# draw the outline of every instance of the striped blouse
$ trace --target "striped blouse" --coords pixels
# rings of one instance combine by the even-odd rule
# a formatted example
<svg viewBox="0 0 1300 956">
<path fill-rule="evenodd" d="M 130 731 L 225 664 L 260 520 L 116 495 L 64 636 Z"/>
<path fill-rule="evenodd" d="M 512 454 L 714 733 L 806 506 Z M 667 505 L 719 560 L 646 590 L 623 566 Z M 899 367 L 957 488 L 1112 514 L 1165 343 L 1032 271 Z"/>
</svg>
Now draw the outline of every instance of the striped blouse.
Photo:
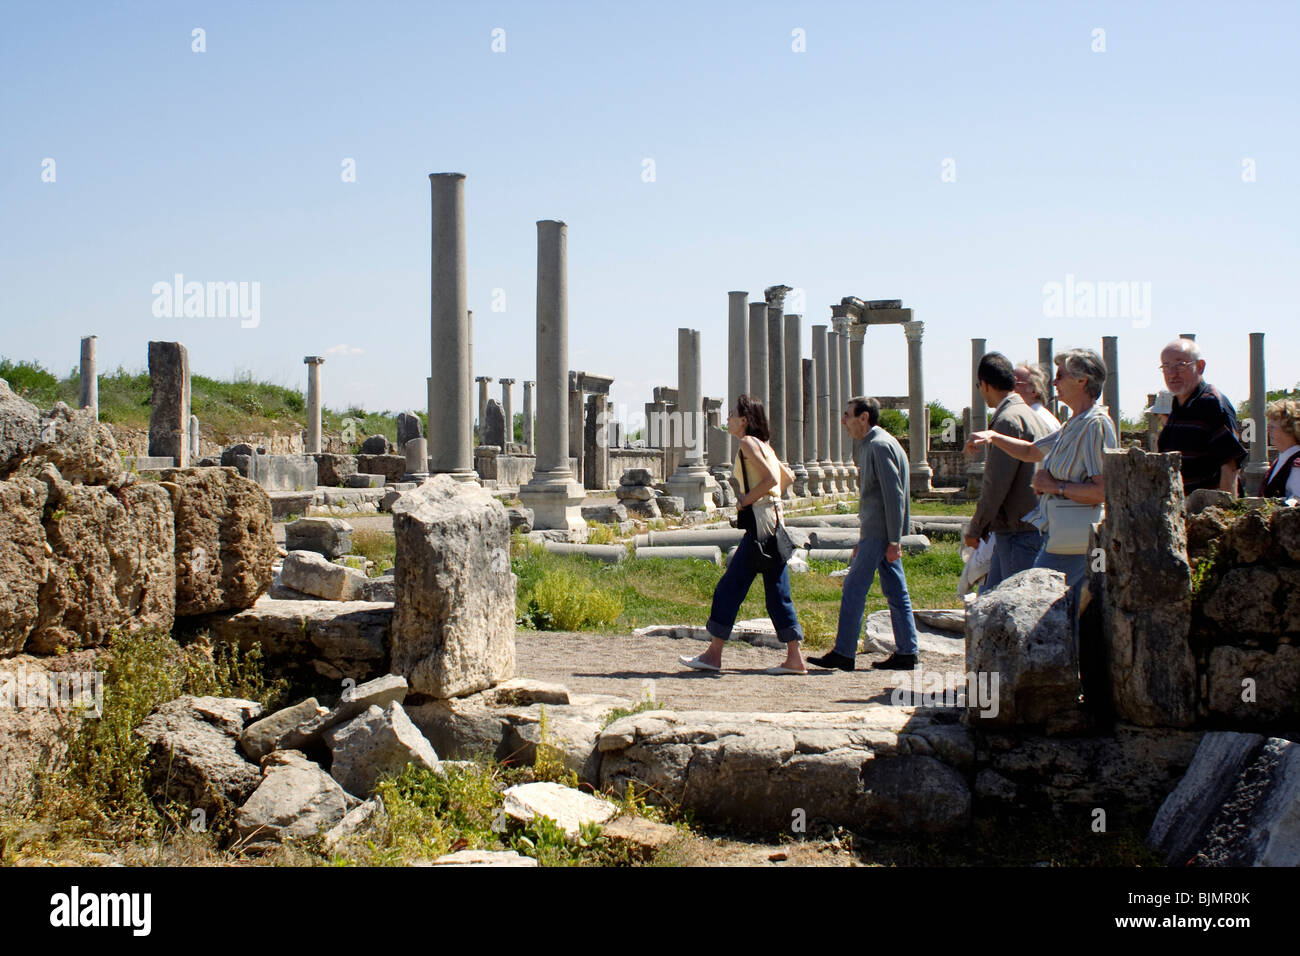
<svg viewBox="0 0 1300 956">
<path fill-rule="evenodd" d="M 1111 419 L 1099 404 L 1094 403 L 1089 409 L 1068 419 L 1059 430 L 1035 441 L 1035 446 L 1045 451 L 1042 465 L 1055 480 L 1067 482 L 1085 482 L 1103 472 L 1104 449 L 1119 447 Z M 1043 531 L 1047 530 L 1045 501 L 1048 496 L 1042 495 L 1036 508 L 1022 519 Z"/>
</svg>

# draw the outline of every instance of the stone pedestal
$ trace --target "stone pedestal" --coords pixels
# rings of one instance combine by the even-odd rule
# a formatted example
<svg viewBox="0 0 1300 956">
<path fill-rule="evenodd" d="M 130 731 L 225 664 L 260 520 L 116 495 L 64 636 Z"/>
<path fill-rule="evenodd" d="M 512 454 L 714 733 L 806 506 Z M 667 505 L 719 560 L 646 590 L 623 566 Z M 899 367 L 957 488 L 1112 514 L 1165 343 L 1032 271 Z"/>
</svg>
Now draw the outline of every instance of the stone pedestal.
<svg viewBox="0 0 1300 956">
<path fill-rule="evenodd" d="M 149 456 L 173 459 L 177 468 L 186 468 L 190 465 L 188 432 L 191 414 L 191 386 L 187 349 L 179 342 L 148 342 L 149 367 L 152 393 L 148 449 Z"/>
<path fill-rule="evenodd" d="M 682 497 L 685 510 L 714 511 L 715 507 L 712 494 L 717 484 L 704 465 L 705 418 L 700 384 L 701 375 L 700 336 L 699 330 L 678 329 L 678 383 L 683 429 L 683 459 L 666 484 L 669 496 Z"/>
<path fill-rule="evenodd" d="M 565 530 L 584 538 L 587 525 L 580 512 L 585 493 L 569 468 L 568 399 L 567 278 L 567 226 L 560 221 L 538 221 L 536 336 L 538 419 L 537 424 L 537 463 L 533 478 L 519 490 L 520 503 L 534 511 L 534 528 L 538 530 Z"/>
<path fill-rule="evenodd" d="M 428 380 L 428 438 L 431 466 L 434 472 L 450 474 L 457 481 L 474 481 L 471 399 L 467 388 L 470 376 L 469 329 L 466 276 L 466 238 L 464 204 L 465 175 L 457 173 L 430 174 L 432 201 L 431 308 L 431 375 Z"/>
<path fill-rule="evenodd" d="M 94 417 L 98 419 L 97 343 L 97 336 L 90 336 L 81 338 L 80 365 L 79 408 L 90 409 Z"/>
<path fill-rule="evenodd" d="M 322 407 L 321 396 L 320 367 L 326 360 L 321 356 L 306 356 L 303 361 L 307 366 L 307 413 L 305 454 L 318 454 L 322 452 L 321 437 L 321 419 Z"/>
<path fill-rule="evenodd" d="M 406 473 L 403 480 L 422 480 L 429 477 L 428 466 L 428 452 L 427 439 L 420 437 L 408 439 L 403 450 L 406 463 Z"/>
</svg>

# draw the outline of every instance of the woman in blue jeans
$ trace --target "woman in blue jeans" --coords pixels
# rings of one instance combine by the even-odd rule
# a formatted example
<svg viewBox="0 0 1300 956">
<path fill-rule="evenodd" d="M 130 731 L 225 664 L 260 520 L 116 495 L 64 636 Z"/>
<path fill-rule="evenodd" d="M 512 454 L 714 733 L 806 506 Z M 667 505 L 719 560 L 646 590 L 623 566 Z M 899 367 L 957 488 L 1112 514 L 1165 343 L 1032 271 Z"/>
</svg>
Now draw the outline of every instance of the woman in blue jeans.
<svg viewBox="0 0 1300 956">
<path fill-rule="evenodd" d="M 732 631 L 738 611 L 757 575 L 762 572 L 768 613 L 776 629 L 777 637 L 786 644 L 786 657 L 782 664 L 764 671 L 771 674 L 807 674 L 800 648 L 802 634 L 791 598 L 788 569 L 784 566 L 760 572 L 758 568 L 754 532 L 747 529 L 738 548 L 714 591 L 710 617 L 706 626 L 712 640 L 707 650 L 693 658 L 679 657 L 680 662 L 693 669 L 717 672 L 721 669 L 723 648 Z M 748 508 L 766 497 L 774 507 L 780 508 L 780 494 L 792 480 L 768 443 L 770 433 L 763 404 L 742 394 L 728 416 L 727 428 L 730 434 L 741 441 L 733 467 L 740 493 L 738 509 Z"/>
</svg>

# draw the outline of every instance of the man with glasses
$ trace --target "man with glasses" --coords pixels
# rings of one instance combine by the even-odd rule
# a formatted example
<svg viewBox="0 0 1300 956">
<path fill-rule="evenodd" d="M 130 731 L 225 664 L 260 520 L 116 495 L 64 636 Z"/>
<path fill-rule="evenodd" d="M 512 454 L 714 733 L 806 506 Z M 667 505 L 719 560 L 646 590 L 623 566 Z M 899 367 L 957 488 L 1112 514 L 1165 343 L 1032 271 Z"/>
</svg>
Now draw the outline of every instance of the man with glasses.
<svg viewBox="0 0 1300 956">
<path fill-rule="evenodd" d="M 1161 370 L 1168 389 L 1173 394 L 1172 409 L 1158 439 L 1158 449 L 1161 453 L 1175 451 L 1181 452 L 1181 468 L 1185 494 L 1201 489 L 1215 489 L 1236 493 L 1238 472 L 1248 453 L 1241 443 L 1235 412 L 1231 402 L 1203 378 L 1205 362 L 1194 340 L 1180 338 L 1166 346 L 1161 355 Z"/>
</svg>

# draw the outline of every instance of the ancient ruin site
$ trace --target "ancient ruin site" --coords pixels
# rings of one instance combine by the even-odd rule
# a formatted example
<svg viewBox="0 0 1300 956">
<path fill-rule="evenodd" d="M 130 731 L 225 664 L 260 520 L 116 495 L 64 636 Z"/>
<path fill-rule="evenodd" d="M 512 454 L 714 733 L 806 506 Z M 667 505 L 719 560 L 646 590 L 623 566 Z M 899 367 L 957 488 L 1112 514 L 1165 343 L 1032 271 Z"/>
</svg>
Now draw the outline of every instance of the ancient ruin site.
<svg viewBox="0 0 1300 956">
<path fill-rule="evenodd" d="M 367 92 L 356 106 L 307 52 L 297 81 L 248 58 L 268 100 L 318 112 L 282 134 L 226 60 L 261 13 L 212 11 L 151 85 L 166 104 L 168 81 L 255 117 L 240 150 L 265 165 L 266 184 L 221 148 L 158 159 L 157 186 L 126 186 L 137 204 L 231 165 L 185 222 L 130 218 L 83 241 L 63 195 L 100 220 L 115 188 L 72 137 L 21 138 L 17 169 L 54 150 L 50 178 L 12 191 L 18 225 L 72 274 L 101 259 L 103 301 L 50 301 L 46 266 L 11 245 L 0 319 L 0 867 L 41 874 L 74 866 L 49 903 L 50 926 L 96 926 L 96 894 L 119 872 L 303 873 L 351 866 L 409 881 L 426 868 L 814 868 L 897 874 L 925 868 L 984 868 L 972 898 L 997 899 L 1001 872 L 1106 872 L 1091 919 L 1170 918 L 1157 896 L 1300 864 L 1300 406 L 1294 260 L 1234 265 L 1213 237 L 1232 189 L 1249 194 L 1241 228 L 1264 234 L 1284 202 L 1264 179 L 1196 186 L 1215 209 L 1169 224 L 1164 187 L 1129 184 L 1111 206 L 1110 146 L 1070 152 L 1072 184 L 1000 184 L 987 133 L 954 135 L 963 178 L 938 154 L 922 187 L 905 175 L 920 134 L 879 104 L 855 134 L 864 180 L 824 145 L 825 111 L 860 103 L 817 59 L 846 10 L 775 28 L 764 98 L 795 88 L 810 102 L 815 150 L 732 136 L 724 151 L 673 80 L 682 133 L 647 101 L 640 121 L 607 105 L 631 80 L 595 50 L 612 90 L 579 84 L 557 95 L 536 67 L 537 11 L 517 12 L 518 29 L 446 12 L 484 51 L 457 54 L 479 109 L 483 83 L 507 112 L 497 139 L 469 121 L 469 106 L 437 102 L 406 143 L 397 107 Z M 1294 183 L 1295 135 L 1250 115 L 1225 134 L 1231 170 L 1238 131 Z M 1105 104 L 1103 70 L 1138 68 L 1106 48 L 1106 30 L 1070 40 L 1092 79 L 1050 83 Z M 578 131 L 599 121 L 633 160 L 630 183 L 605 182 L 607 155 Z M 705 96 L 728 102 L 735 82 L 671 54 Z M 1071 189 L 1101 198 L 1040 215 L 1006 200 L 1017 188 L 1055 205 Z M 1251 920 L 1248 899 L 1218 898 L 1181 919 Z M 408 40 L 367 20 L 355 42 L 389 38 L 392 63 L 414 64 Z M 630 72 L 651 55 L 619 13 Z M 1287 57 L 1254 25 L 1262 70 Z M 317 169 L 308 163 L 319 130 L 339 139 Z M 906 50 L 938 63 L 899 11 Z M 739 98 L 735 114 L 761 136 L 759 103 Z M 521 64 L 506 94 L 481 72 Z M 305 48 L 352 27 L 309 25 Z M 1067 29 L 1043 11 L 1014 29 Z M 888 87 L 871 95 L 916 104 L 921 93 Z M 1151 230 L 1112 249 L 1110 228 Z M 1139 43 L 1116 12 L 1111 36 Z M 1162 97 L 1133 79 L 1137 104 Z M 724 163 L 752 151 L 757 172 Z"/>
</svg>

